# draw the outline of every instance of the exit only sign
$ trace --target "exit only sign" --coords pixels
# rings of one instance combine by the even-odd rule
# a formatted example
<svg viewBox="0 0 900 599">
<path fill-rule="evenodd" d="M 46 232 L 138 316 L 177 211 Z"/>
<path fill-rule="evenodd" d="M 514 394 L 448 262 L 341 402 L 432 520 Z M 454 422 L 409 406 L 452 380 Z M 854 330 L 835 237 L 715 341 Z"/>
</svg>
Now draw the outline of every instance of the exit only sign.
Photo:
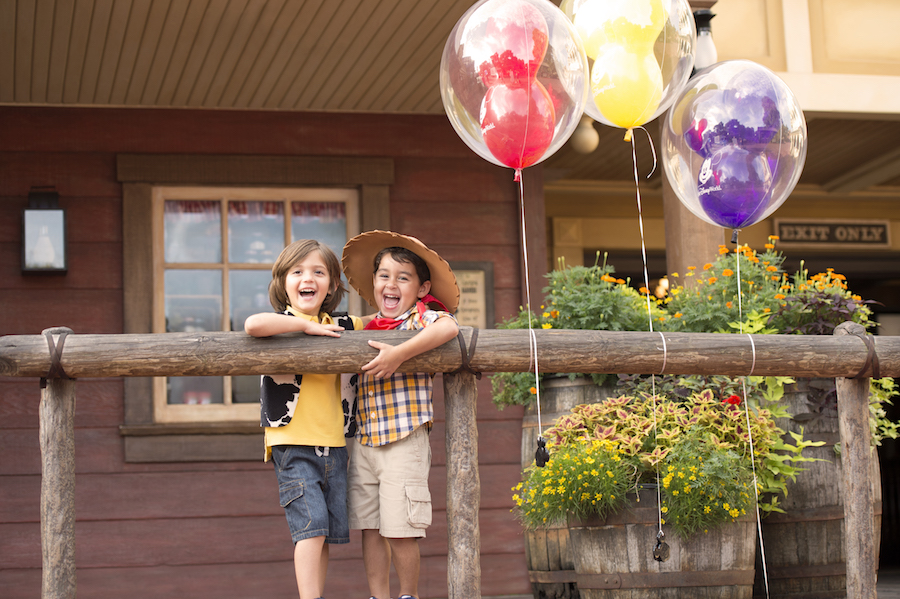
<svg viewBox="0 0 900 599">
<path fill-rule="evenodd" d="M 885 220 L 859 221 L 836 220 L 786 219 L 775 219 L 774 224 L 779 240 L 779 245 L 812 245 L 820 247 L 890 248 L 890 221 Z"/>
</svg>

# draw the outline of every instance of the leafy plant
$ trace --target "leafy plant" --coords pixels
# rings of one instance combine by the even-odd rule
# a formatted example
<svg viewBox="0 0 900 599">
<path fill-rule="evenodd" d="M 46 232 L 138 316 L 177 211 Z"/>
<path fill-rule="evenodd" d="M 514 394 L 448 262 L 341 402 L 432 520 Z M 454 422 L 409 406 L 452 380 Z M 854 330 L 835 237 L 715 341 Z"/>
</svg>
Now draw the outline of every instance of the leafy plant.
<svg viewBox="0 0 900 599">
<path fill-rule="evenodd" d="M 751 440 L 755 453 L 757 490 L 768 498 L 759 504 L 762 509 L 779 511 L 776 495 L 786 492 L 785 480 L 795 477 L 803 460 L 802 449 L 813 444 L 795 436 L 793 444 L 786 443 L 770 409 L 742 406 L 738 394 L 719 399 L 711 389 L 704 389 L 678 401 L 645 394 L 615 397 L 596 404 L 584 404 L 574 408 L 545 433 L 552 460 L 541 469 L 533 465 L 525 470 L 523 481 L 514 487 L 515 510 L 526 527 L 534 528 L 564 521 L 569 514 L 582 518 L 594 514 L 602 516 L 623 508 L 623 491 L 636 491 L 641 485 L 661 483 L 663 520 L 678 534 L 686 536 L 745 515 L 755 501 Z"/>
<path fill-rule="evenodd" d="M 535 329 L 571 329 L 624 331 L 649 329 L 650 317 L 660 322 L 665 319 L 665 313 L 655 300 L 651 300 L 649 314 L 647 297 L 629 285 L 628 281 L 614 276 L 615 271 L 612 265 L 607 264 L 605 253 L 601 264 L 599 251 L 595 263 L 592 267 L 579 266 L 567 267 L 560 261 L 560 269 L 546 274 L 549 284 L 544 289 L 546 303 L 540 314 L 530 313 L 530 326 Z M 493 401 L 500 409 L 508 405 L 528 405 L 534 400 L 535 374 L 521 373 L 497 373 L 492 376 Z M 521 306 L 518 314 L 497 326 L 502 329 L 527 329 L 529 325 L 529 313 Z M 592 374 L 595 383 L 602 384 L 612 375 L 602 374 Z"/>
</svg>

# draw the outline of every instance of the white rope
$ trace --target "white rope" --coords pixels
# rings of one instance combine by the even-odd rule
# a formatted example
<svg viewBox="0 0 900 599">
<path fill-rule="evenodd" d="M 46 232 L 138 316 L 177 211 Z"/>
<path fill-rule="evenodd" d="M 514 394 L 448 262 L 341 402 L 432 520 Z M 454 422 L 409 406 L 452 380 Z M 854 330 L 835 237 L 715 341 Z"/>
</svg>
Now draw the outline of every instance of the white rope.
<svg viewBox="0 0 900 599">
<path fill-rule="evenodd" d="M 646 300 L 649 331 L 654 332 L 653 326 L 647 258 L 640 191 L 635 142 L 633 135 L 630 140 L 632 148 L 633 168 L 641 245 L 641 252 L 643 265 L 644 287 L 646 294 Z M 651 375 L 651 395 L 653 419 L 654 441 L 658 446 L 658 433 L 656 412 L 657 402 L 657 396 L 655 384 L 655 375 Z M 663 535 L 662 526 L 662 516 L 661 487 L 659 467 L 656 467 L 656 476 L 657 505 L 658 517 L 658 536 Z M 667 355 L 664 335 L 660 332 L 663 342 L 664 358 L 663 369 L 660 374 L 664 372 Z M 654 171 L 656 166 L 655 148 L 653 152 L 654 160 Z M 652 141 L 648 132 L 648 138 L 653 148 Z M 646 129 L 638 127 L 646 132 Z"/>
<path fill-rule="evenodd" d="M 759 542 L 764 584 L 767 599 L 769 598 L 769 589 L 764 544 L 762 532 L 759 499 L 758 479 L 755 464 L 755 451 L 750 421 L 749 404 L 747 396 L 747 380 L 754 372 L 756 361 L 756 353 L 755 344 L 751 334 L 747 334 L 751 346 L 752 358 L 749 374 L 742 378 L 742 387 L 746 421 L 751 457 L 751 464 L 753 476 L 753 485 L 755 500 L 757 531 Z M 742 300 L 740 266 L 740 246 L 737 242 L 737 230 L 733 231 L 733 241 L 738 245 L 735 252 L 738 299 L 739 321 L 739 331 L 743 335 Z"/>
<path fill-rule="evenodd" d="M 536 336 L 532 327 L 530 285 L 526 225 L 526 219 L 524 201 L 524 185 L 521 175 L 521 169 L 516 169 L 516 175 L 519 189 L 520 221 L 522 237 L 524 275 L 526 302 L 526 310 L 528 317 L 530 360 L 534 366 L 536 403 L 538 424 L 538 437 L 542 437 L 542 421 L 540 395 L 540 385 L 538 359 L 537 344 Z"/>
</svg>

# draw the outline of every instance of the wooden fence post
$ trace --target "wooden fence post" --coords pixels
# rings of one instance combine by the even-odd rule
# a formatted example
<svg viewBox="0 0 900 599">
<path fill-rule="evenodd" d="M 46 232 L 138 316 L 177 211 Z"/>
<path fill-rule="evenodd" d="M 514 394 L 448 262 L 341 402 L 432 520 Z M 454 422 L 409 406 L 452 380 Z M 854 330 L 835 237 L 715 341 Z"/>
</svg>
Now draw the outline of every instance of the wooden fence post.
<svg viewBox="0 0 900 599">
<path fill-rule="evenodd" d="M 476 419 L 477 386 L 475 374 L 462 371 L 457 373 L 444 373 L 443 378 L 446 412 L 447 498 L 448 552 L 448 599 L 481 599 L 480 533 L 478 516 L 480 507 L 480 479 L 478 467 L 478 433 Z"/>
<path fill-rule="evenodd" d="M 75 542 L 75 490 L 74 435 L 75 380 L 55 378 L 46 380 L 46 387 L 42 389 L 39 416 L 39 431 L 42 462 L 41 497 L 42 599 L 74 599 L 76 595 Z"/>
<path fill-rule="evenodd" d="M 875 541 L 876 537 L 872 486 L 869 476 L 873 451 L 869 421 L 869 377 L 858 376 L 854 378 L 836 377 L 838 415 L 841 446 L 842 476 L 844 499 L 844 514 L 846 569 L 846 589 L 848 599 L 876 599 L 877 565 L 875 555 Z M 877 358 L 874 354 L 874 345 L 869 345 L 864 327 L 856 323 L 846 322 L 835 328 L 835 336 L 852 335 L 861 337 L 871 349 L 870 356 L 859 375 L 863 375 L 877 370 Z"/>
</svg>

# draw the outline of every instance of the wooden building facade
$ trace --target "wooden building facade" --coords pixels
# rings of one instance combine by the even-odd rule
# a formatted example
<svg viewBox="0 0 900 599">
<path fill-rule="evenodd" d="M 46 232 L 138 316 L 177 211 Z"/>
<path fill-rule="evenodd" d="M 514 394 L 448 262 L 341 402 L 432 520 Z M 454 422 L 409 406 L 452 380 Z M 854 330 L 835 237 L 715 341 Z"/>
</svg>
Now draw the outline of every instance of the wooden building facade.
<svg viewBox="0 0 900 599">
<path fill-rule="evenodd" d="M 0 248 L 5 266 L 0 281 L 0 333 L 33 334 L 60 324 L 78 333 L 150 332 L 146 306 L 153 296 L 149 213 L 141 207 L 142 189 L 159 185 L 346 188 L 358 190 L 361 229 L 386 228 L 417 236 L 454 264 L 489 263 L 492 281 L 486 295 L 499 318 L 514 313 L 522 301 L 517 189 L 511 171 L 493 166 L 466 150 L 444 117 L 216 111 L 1 107 L 0 118 Z M 157 423 L 147 397 L 149 380 L 108 378 L 79 381 L 76 411 L 76 555 L 79 597 L 296 597 L 290 542 L 271 464 L 262 463 L 262 437 L 257 422 Z M 8 599 L 39 596 L 41 582 L 39 503 L 41 481 L 38 429 L 39 384 L 36 379 L 2 378 L 0 386 L 0 587 Z M 482 485 L 482 565 L 485 596 L 529 593 L 521 529 L 511 513 L 510 487 L 519 479 L 521 409 L 496 410 L 491 401 L 488 377 L 479 382 L 479 427 Z M 64 274 L 24 274 L 20 271 L 23 210 L 33 186 L 54 186 L 68 221 L 68 272 Z M 446 597 L 446 535 L 444 450 L 443 405 L 439 383 L 435 399 L 437 422 L 431 438 L 434 455 L 431 484 L 436 517 L 422 548 L 421 592 L 424 597 Z M 328 586 L 330 597 L 367 597 L 358 532 L 349 545 L 333 546 Z M 534 217 L 534 246 L 541 247 L 543 218 Z"/>
</svg>

